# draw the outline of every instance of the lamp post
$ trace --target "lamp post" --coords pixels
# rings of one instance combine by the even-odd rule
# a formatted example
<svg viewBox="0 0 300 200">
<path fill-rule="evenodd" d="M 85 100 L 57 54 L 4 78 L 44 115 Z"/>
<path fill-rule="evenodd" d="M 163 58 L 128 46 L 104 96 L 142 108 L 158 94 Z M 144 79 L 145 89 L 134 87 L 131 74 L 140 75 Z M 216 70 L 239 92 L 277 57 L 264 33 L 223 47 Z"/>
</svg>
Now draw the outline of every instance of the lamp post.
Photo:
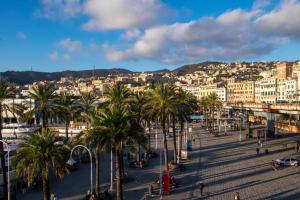
<svg viewBox="0 0 300 200">
<path fill-rule="evenodd" d="M 8 157 L 8 167 L 7 174 L 8 172 L 7 176 L 8 182 L 7 181 L 8 187 L 8 200 L 10 200 L 10 167 L 9 169 L 10 165 L 10 148 L 8 143 L 2 140 L 0 140 L 0 142 L 1 142 L 7 147 Z M 5 169 L 3 169 L 3 176 L 5 176 Z M 4 161 L 5 163 L 5 158 Z"/>
<path fill-rule="evenodd" d="M 110 182 L 111 182 L 110 185 L 110 191 L 113 191 L 113 149 L 111 145 L 110 159 L 110 163 L 111 161 L 110 166 L 110 173 L 111 171 Z"/>
<path fill-rule="evenodd" d="M 90 186 L 90 190 L 92 193 L 93 189 L 93 178 L 92 167 L 93 169 L 92 164 L 92 156 L 91 152 L 88 147 L 87 147 L 83 145 L 77 145 L 72 148 L 69 160 L 68 159 L 67 164 L 71 165 L 71 166 L 75 164 L 76 162 L 72 157 L 73 152 L 76 148 L 80 147 L 84 148 L 88 151 L 90 158 L 90 172 L 91 170 L 90 177 L 90 182 L 91 180 Z"/>
<path fill-rule="evenodd" d="M 157 142 L 158 138 L 158 134 L 157 136 L 158 133 L 158 129 L 157 131 L 158 127 L 157 128 L 158 124 L 157 119 L 156 117 L 156 122 L 155 127 L 156 125 L 155 130 L 155 141 L 156 139 L 155 144 L 155 148 L 157 151 L 157 144 L 158 140 Z"/>
</svg>

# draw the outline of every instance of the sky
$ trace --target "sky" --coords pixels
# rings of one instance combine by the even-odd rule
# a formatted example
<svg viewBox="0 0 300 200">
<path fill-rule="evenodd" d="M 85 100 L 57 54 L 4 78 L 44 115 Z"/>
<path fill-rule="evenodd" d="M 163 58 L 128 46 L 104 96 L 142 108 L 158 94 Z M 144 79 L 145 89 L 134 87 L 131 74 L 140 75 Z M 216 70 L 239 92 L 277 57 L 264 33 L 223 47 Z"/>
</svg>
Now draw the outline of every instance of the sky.
<svg viewBox="0 0 300 200">
<path fill-rule="evenodd" d="M 233 62 L 240 61 L 291 61 L 300 59 L 300 0 L 158 0 L 21 0 L 1 0 L 0 11 L 0 71 L 12 70 L 21 71 L 27 70 L 44 71 L 80 70 L 97 68 L 124 68 L 134 71 L 141 71 L 156 70 L 165 68 L 172 69 L 185 64 L 209 61 Z"/>
</svg>

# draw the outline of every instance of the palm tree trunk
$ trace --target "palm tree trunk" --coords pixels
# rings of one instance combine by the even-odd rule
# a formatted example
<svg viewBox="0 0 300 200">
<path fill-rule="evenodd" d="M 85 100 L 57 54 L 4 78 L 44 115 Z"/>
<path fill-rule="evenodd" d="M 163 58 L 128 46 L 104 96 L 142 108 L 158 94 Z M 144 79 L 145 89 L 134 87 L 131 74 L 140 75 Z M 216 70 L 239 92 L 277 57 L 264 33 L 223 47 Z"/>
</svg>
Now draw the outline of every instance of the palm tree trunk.
<svg viewBox="0 0 300 200">
<path fill-rule="evenodd" d="M 48 177 L 46 177 L 42 176 L 43 188 L 43 199 L 45 200 L 49 200 L 50 198 L 50 193 L 49 182 Z"/>
<path fill-rule="evenodd" d="M 212 132 L 214 135 L 214 106 L 213 104 L 212 111 Z"/>
<path fill-rule="evenodd" d="M 175 123 L 175 116 L 173 113 L 172 117 L 172 121 L 173 135 L 173 149 L 174 147 L 173 156 L 173 162 L 176 163 L 177 163 L 177 151 L 176 142 L 176 138 Z"/>
<path fill-rule="evenodd" d="M 3 191 L 4 199 L 8 198 L 7 197 L 8 192 L 7 181 L 8 183 L 7 179 L 5 159 L 4 150 L 4 146 L 2 142 L 0 144 L 1 163 L 1 167 L 3 171 L 2 170 L 3 176 Z M 4 139 L 2 137 L 2 106 L 0 103 L 0 140 Z"/>
<path fill-rule="evenodd" d="M 116 144 L 115 152 L 116 156 L 116 199 L 119 200 L 123 200 L 122 182 L 121 167 L 121 157 L 119 148 Z"/>
<path fill-rule="evenodd" d="M 96 170 L 95 168 L 96 172 L 95 171 L 96 178 L 96 195 L 99 196 L 100 194 L 100 149 L 99 145 L 96 146 L 95 155 L 95 160 Z"/>
<path fill-rule="evenodd" d="M 46 112 L 44 111 L 42 111 L 42 131 L 45 131 L 46 127 L 46 119 L 47 121 Z"/>
<path fill-rule="evenodd" d="M 166 133 L 165 120 L 165 116 L 162 114 L 161 120 L 162 119 L 161 125 L 163 130 L 164 142 L 164 167 L 165 171 L 169 171 L 168 160 L 168 149 L 167 144 Z"/>
<path fill-rule="evenodd" d="M 68 140 L 69 139 L 68 132 L 68 128 L 69 124 L 67 120 L 65 122 L 65 127 L 66 139 Z"/>
<path fill-rule="evenodd" d="M 182 142 L 183 138 L 182 138 L 184 126 L 183 122 L 181 122 L 180 125 L 180 129 L 179 142 L 180 140 L 179 147 L 179 151 L 178 149 L 179 153 L 179 163 L 182 158 L 181 155 L 182 146 Z"/>
</svg>

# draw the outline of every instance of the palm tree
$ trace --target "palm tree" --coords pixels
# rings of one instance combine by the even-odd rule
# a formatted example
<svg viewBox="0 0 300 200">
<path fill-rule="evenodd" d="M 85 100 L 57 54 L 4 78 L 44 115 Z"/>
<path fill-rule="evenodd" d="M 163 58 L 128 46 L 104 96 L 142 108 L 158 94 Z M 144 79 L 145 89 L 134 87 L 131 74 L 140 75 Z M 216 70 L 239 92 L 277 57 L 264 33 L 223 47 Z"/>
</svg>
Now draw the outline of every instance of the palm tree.
<svg viewBox="0 0 300 200">
<path fill-rule="evenodd" d="M 17 175 L 21 177 L 24 173 L 24 171 L 27 171 L 28 177 L 27 176 L 29 185 L 33 183 L 34 179 L 37 174 L 40 174 L 43 184 L 43 200 L 50 200 L 49 172 L 51 168 L 55 175 L 61 178 L 67 173 L 68 173 L 68 169 L 66 163 L 66 156 L 69 152 L 69 149 L 64 145 L 60 144 L 61 140 L 57 137 L 53 133 L 46 130 L 41 132 L 42 133 L 33 134 L 26 138 L 20 143 L 18 151 L 16 155 L 13 159 L 13 164 L 16 168 Z"/>
<path fill-rule="evenodd" d="M 210 132 L 213 133 L 214 133 L 214 113 L 216 109 L 220 109 L 222 107 L 222 103 L 217 94 L 215 93 L 211 93 L 211 94 L 207 96 L 207 102 L 209 107 L 210 113 L 210 121 L 212 121 L 212 125 L 210 125 Z"/>
<path fill-rule="evenodd" d="M 81 111 L 81 115 L 83 118 L 87 123 L 89 129 L 90 124 L 92 123 L 93 117 L 94 116 L 96 112 L 97 100 L 96 96 L 91 92 L 82 92 L 81 95 L 79 102 L 80 109 Z"/>
<path fill-rule="evenodd" d="M 143 132 L 143 129 L 129 110 L 128 107 L 123 104 L 115 103 L 117 104 L 109 104 L 107 109 L 99 109 L 97 113 L 97 117 L 99 117 L 99 120 L 102 126 L 106 127 L 109 135 L 109 142 L 113 145 L 115 153 L 116 161 L 116 188 L 117 200 L 123 200 L 122 177 L 121 161 L 122 155 L 122 143 L 137 140 L 138 136 L 141 136 Z"/>
<path fill-rule="evenodd" d="M 58 112 L 58 115 L 64 120 L 65 124 L 65 129 L 66 137 L 67 141 L 69 139 L 68 132 L 68 128 L 70 124 L 70 122 L 74 117 L 75 114 L 79 107 L 77 103 L 76 105 L 76 101 L 73 96 L 66 92 L 63 92 L 59 94 L 57 99 L 56 100 L 56 108 Z"/>
<path fill-rule="evenodd" d="M 95 187 L 96 195 L 99 196 L 100 194 L 100 152 L 103 148 L 104 149 L 109 152 L 110 142 L 109 131 L 108 127 L 102 126 L 97 122 L 94 124 L 91 129 L 88 129 L 83 133 L 82 138 L 84 142 L 84 143 L 88 144 L 93 147 L 94 151 L 95 159 L 95 171 L 96 189 Z"/>
<path fill-rule="evenodd" d="M 2 117 L 3 112 L 7 112 L 10 108 L 7 104 L 4 103 L 5 99 L 12 97 L 14 93 L 13 94 L 13 89 L 10 87 L 9 87 L 8 83 L 3 80 L 0 80 L 0 140 L 2 140 L 2 131 L 3 115 Z M 2 141 L 0 144 L 1 163 L 1 167 L 3 171 L 2 173 L 3 175 L 3 185 L 4 197 L 8 196 L 7 195 L 8 188 L 7 187 L 7 181 L 5 159 L 5 155 Z"/>
<path fill-rule="evenodd" d="M 146 102 L 146 96 L 144 92 L 135 92 L 132 97 L 131 104 L 131 109 L 133 113 L 133 114 L 137 120 L 140 125 L 143 126 L 143 121 L 147 121 L 147 117 L 145 114 L 145 110 L 144 106 Z M 138 145 L 137 155 L 137 159 L 139 162 L 140 158 L 140 145 Z M 150 150 L 150 137 L 148 139 L 148 147 Z M 139 143 L 143 143 L 142 139 Z M 150 136 L 150 134 L 148 135 Z"/>
<path fill-rule="evenodd" d="M 147 96 L 146 109 L 148 109 L 151 113 L 156 114 L 158 118 L 159 117 L 162 128 L 164 140 L 164 167 L 165 171 L 169 171 L 168 162 L 168 150 L 166 136 L 167 133 L 165 125 L 167 118 L 168 114 L 172 112 L 173 108 L 173 103 L 176 99 L 175 91 L 175 87 L 169 84 L 157 83 L 156 85 L 155 83 L 154 88 L 153 88 L 148 91 Z"/>
<path fill-rule="evenodd" d="M 182 139 L 184 124 L 184 122 L 188 120 L 190 116 L 193 112 L 194 111 L 198 109 L 198 103 L 196 97 L 190 93 L 181 89 L 179 89 L 177 93 L 177 103 L 176 101 L 177 106 L 175 108 L 175 115 L 178 120 L 180 124 L 179 146 L 179 147 L 178 151 L 181 152 L 182 146 Z M 181 153 L 179 153 L 179 162 L 181 158 Z"/>
<path fill-rule="evenodd" d="M 132 99 L 129 98 L 132 97 L 132 92 L 123 84 L 119 82 L 110 87 L 106 95 L 105 96 L 108 100 L 109 104 L 114 105 L 120 105 L 129 106 L 129 104 Z"/>
<path fill-rule="evenodd" d="M 37 101 L 37 103 L 33 109 L 34 112 L 37 113 L 41 114 L 42 120 L 42 129 L 45 130 L 46 128 L 48 118 L 52 112 L 53 114 L 54 112 L 54 106 L 53 101 L 56 96 L 55 93 L 55 88 L 51 85 L 47 85 L 39 84 L 37 87 L 33 88 L 33 92 L 30 92 L 29 95 L 36 103 Z"/>
</svg>

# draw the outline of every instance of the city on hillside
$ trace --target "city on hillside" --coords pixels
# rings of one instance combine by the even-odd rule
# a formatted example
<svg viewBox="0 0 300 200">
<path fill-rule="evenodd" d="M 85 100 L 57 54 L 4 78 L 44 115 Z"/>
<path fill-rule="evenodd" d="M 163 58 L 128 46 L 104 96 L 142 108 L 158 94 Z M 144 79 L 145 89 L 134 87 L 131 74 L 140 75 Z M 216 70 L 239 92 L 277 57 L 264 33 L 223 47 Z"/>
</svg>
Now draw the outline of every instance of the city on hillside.
<svg viewBox="0 0 300 200">
<path fill-rule="evenodd" d="M 2 0 L 0 10 L 0 200 L 300 200 L 300 0 L 250 0 L 246 1 L 202 0 L 39 0 L 32 1 Z"/>
</svg>

